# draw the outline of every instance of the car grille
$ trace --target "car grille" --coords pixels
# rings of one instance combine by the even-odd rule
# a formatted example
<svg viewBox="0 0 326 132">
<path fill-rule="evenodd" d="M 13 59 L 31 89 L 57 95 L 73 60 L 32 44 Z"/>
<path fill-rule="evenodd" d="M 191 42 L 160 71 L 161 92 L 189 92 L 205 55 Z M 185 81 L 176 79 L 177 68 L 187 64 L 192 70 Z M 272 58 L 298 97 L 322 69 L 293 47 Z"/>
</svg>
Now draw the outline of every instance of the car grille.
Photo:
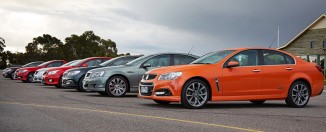
<svg viewBox="0 0 326 132">
<path fill-rule="evenodd" d="M 151 96 L 153 92 L 154 84 L 150 82 L 140 82 L 140 87 L 144 86 L 148 87 L 148 91 L 149 92 L 145 93 L 140 92 L 141 95 L 144 96 Z"/>
<path fill-rule="evenodd" d="M 86 73 L 85 77 L 89 77 L 91 73 Z"/>
<path fill-rule="evenodd" d="M 154 79 L 157 75 L 153 74 L 144 74 L 142 79 L 145 80 L 150 80 Z"/>
</svg>

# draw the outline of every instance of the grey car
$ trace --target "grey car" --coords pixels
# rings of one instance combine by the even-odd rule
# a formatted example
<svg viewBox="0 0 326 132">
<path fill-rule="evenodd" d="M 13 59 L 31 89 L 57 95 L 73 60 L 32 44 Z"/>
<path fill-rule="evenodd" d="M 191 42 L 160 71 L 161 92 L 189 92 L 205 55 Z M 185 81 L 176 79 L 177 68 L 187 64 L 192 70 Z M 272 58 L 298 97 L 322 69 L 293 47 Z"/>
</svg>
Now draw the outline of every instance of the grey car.
<svg viewBox="0 0 326 132">
<path fill-rule="evenodd" d="M 87 72 L 90 70 L 102 67 L 114 66 L 123 65 L 137 58 L 142 57 L 138 55 L 134 55 L 132 56 L 128 55 L 126 56 L 122 56 L 111 59 L 106 61 L 102 63 L 98 66 L 90 67 L 85 67 L 75 68 L 65 71 L 62 78 L 62 86 L 66 88 L 74 88 L 79 91 L 85 91 L 83 88 L 82 84 L 82 80 L 83 80 Z"/>
<path fill-rule="evenodd" d="M 144 73 L 155 68 L 168 66 L 188 64 L 198 58 L 198 56 L 188 54 L 174 53 L 163 53 L 159 54 L 154 54 L 141 57 L 134 60 L 130 62 L 125 65 L 119 66 L 106 67 L 94 69 L 87 72 L 83 81 L 83 88 L 86 90 L 95 91 L 102 95 L 106 95 L 116 97 L 124 96 L 128 92 L 138 92 L 138 86 L 141 79 Z M 148 76 L 151 77 L 153 76 Z"/>
</svg>

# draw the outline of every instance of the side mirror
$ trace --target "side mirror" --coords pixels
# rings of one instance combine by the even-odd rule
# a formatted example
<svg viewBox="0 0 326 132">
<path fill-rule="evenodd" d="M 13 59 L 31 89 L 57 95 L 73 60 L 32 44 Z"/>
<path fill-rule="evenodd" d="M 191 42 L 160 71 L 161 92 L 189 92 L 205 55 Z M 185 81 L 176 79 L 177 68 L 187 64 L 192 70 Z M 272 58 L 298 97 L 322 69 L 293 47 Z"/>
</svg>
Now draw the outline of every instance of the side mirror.
<svg viewBox="0 0 326 132">
<path fill-rule="evenodd" d="M 151 64 L 147 63 L 145 63 L 145 65 L 144 63 L 142 67 L 144 68 L 151 67 Z"/>
<path fill-rule="evenodd" d="M 235 67 L 239 66 L 239 62 L 234 61 L 230 61 L 230 63 L 229 61 L 226 67 L 229 68 Z"/>
<path fill-rule="evenodd" d="M 88 65 L 87 64 L 83 64 L 80 66 L 84 67 L 88 67 Z"/>
</svg>

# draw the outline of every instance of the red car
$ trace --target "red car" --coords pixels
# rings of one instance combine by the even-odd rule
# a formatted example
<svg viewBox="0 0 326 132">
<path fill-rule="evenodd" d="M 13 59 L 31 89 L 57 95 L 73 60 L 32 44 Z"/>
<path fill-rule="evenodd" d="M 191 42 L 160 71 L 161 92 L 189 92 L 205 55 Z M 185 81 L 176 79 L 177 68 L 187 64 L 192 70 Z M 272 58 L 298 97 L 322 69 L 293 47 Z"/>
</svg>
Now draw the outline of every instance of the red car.
<svg viewBox="0 0 326 132">
<path fill-rule="evenodd" d="M 20 80 L 23 82 L 30 82 L 28 83 L 34 82 L 34 79 L 33 79 L 35 71 L 42 68 L 51 67 L 57 67 L 62 65 L 66 63 L 66 61 L 64 60 L 50 60 L 52 61 L 48 61 L 41 64 L 35 67 L 26 67 L 17 69 L 17 78 L 15 79 Z"/>
<path fill-rule="evenodd" d="M 62 83 L 61 79 L 63 74 L 65 71 L 73 68 L 82 67 L 86 67 L 97 66 L 101 63 L 105 61 L 109 60 L 112 58 L 104 57 L 89 57 L 91 58 L 86 58 L 82 60 L 80 60 L 68 66 L 62 67 L 53 68 L 49 69 L 44 73 L 42 83 L 44 83 L 46 85 L 53 85 L 59 88 L 62 87 Z"/>
</svg>

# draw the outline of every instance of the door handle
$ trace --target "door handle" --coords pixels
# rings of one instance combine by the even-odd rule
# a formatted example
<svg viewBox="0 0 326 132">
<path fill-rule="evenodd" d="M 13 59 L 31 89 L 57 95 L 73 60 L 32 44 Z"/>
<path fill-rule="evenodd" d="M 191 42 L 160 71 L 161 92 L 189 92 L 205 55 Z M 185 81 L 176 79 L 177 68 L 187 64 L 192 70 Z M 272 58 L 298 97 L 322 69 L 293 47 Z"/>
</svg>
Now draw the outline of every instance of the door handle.
<svg viewBox="0 0 326 132">
<path fill-rule="evenodd" d="M 293 70 L 293 68 L 287 67 L 286 70 Z"/>
<path fill-rule="evenodd" d="M 254 69 L 253 72 L 260 72 L 260 70 L 256 69 Z"/>
</svg>

